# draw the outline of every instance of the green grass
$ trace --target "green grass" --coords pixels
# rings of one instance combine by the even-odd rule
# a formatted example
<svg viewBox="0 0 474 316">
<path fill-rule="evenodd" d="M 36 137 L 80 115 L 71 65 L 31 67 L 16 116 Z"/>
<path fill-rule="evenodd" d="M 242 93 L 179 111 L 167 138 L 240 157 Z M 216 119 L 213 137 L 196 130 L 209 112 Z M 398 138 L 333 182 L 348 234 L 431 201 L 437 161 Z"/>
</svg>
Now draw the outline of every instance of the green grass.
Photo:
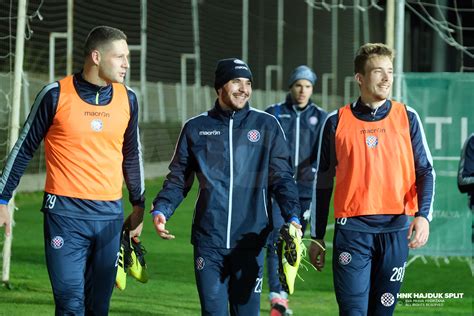
<svg viewBox="0 0 474 316">
<path fill-rule="evenodd" d="M 147 258 L 150 281 L 146 284 L 139 283 L 129 277 L 125 291 L 114 290 L 111 303 L 110 315 L 200 315 L 199 301 L 194 280 L 192 249 L 190 242 L 190 228 L 196 191 L 193 190 L 168 223 L 167 228 L 176 236 L 176 240 L 166 241 L 159 238 L 152 227 L 150 219 L 146 217 L 142 240 L 148 251 Z M 49 281 L 45 264 L 42 231 L 42 214 L 39 210 L 42 197 L 42 193 L 29 193 L 17 195 L 17 205 L 20 209 L 15 213 L 16 223 L 14 234 L 10 280 L 13 288 L 9 290 L 0 286 L 0 315 L 54 315 L 54 305 Z M 473 280 L 469 266 L 455 258 L 450 258 L 450 264 L 440 261 L 438 268 L 432 258 L 425 264 L 421 260 L 417 260 L 407 268 L 402 293 L 464 293 L 464 299 L 446 299 L 441 307 L 425 306 L 403 306 L 407 302 L 402 300 L 396 310 L 395 315 L 472 315 Z M 291 298 L 290 303 L 295 315 L 337 315 L 337 306 L 333 290 L 331 268 L 331 249 L 329 249 L 325 270 L 321 274 L 312 270 L 300 273 L 305 281 L 297 281 L 295 294 Z M 162 178 L 154 181 L 147 181 L 148 206 L 161 186 Z M 265 283 L 261 303 L 261 315 L 269 315 L 269 308 L 267 299 L 268 289 Z"/>
</svg>

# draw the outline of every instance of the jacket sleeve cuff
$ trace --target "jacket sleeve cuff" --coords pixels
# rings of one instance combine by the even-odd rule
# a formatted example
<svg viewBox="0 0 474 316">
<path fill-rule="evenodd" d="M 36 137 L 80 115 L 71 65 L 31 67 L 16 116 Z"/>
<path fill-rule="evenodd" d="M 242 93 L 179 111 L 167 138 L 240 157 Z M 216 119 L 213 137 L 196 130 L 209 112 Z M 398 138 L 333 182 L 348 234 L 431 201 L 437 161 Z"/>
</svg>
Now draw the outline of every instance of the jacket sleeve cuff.
<svg viewBox="0 0 474 316">
<path fill-rule="evenodd" d="M 151 214 L 154 219 L 155 216 L 162 215 L 164 216 L 163 212 L 162 212 L 158 210 L 154 210 L 150 212 L 152 213 Z"/>
<path fill-rule="evenodd" d="M 301 223 L 298 217 L 294 216 L 292 216 L 289 221 L 291 224 L 291 222 L 295 222 L 299 225 L 301 225 Z"/>
<path fill-rule="evenodd" d="M 424 217 L 430 224 L 430 220 L 428 219 L 428 215 L 424 213 L 417 212 L 416 214 L 415 212 L 415 217 Z"/>
<path fill-rule="evenodd" d="M 6 205 L 10 202 L 2 199 L 1 199 L 0 200 L 0 205 Z"/>
<path fill-rule="evenodd" d="M 149 212 L 151 213 L 153 217 L 159 214 L 154 214 L 154 212 L 159 212 L 163 215 L 165 216 L 166 220 L 170 220 L 169 219 L 173 213 L 173 210 L 172 210 L 170 205 L 168 204 L 158 203 L 154 205 L 152 210 Z"/>
</svg>

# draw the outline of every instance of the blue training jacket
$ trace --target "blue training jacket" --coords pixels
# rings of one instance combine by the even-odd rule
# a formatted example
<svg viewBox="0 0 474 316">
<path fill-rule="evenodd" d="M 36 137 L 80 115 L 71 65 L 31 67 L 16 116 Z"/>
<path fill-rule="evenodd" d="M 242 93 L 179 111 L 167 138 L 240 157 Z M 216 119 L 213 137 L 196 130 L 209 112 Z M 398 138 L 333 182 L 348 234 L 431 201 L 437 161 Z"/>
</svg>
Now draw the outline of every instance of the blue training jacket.
<svg viewBox="0 0 474 316">
<path fill-rule="evenodd" d="M 292 163 L 295 169 L 295 176 L 298 187 L 300 198 L 312 198 L 313 184 L 316 171 L 317 152 L 322 124 L 327 116 L 327 112 L 321 108 L 317 106 L 310 100 L 308 104 L 304 109 L 300 110 L 296 108 L 292 101 L 291 94 L 288 94 L 284 102 L 269 106 L 265 111 L 275 116 L 279 121 L 284 131 L 288 141 L 291 153 Z"/>
<path fill-rule="evenodd" d="M 154 209 L 163 213 L 169 219 L 180 203 L 186 196 L 192 185 L 195 174 L 199 182 L 199 191 L 193 218 L 191 243 L 195 246 L 217 248 L 259 248 L 265 245 L 270 228 L 271 208 L 270 197 L 272 193 L 281 208 L 283 217 L 288 221 L 292 217 L 297 217 L 300 211 L 297 188 L 290 163 L 290 155 L 284 133 L 275 117 L 265 112 L 251 108 L 248 103 L 241 111 L 223 111 L 216 100 L 215 106 L 209 111 L 188 120 L 181 131 L 175 151 L 169 167 L 170 171 L 161 189 L 153 203 Z"/>
</svg>

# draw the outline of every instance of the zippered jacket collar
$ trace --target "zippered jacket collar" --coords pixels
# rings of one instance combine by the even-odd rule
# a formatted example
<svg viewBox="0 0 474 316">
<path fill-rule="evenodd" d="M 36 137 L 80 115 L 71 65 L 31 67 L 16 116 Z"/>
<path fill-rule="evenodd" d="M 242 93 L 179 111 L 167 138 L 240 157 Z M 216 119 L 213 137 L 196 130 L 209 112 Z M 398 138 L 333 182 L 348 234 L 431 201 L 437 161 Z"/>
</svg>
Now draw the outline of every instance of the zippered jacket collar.
<svg viewBox="0 0 474 316">
<path fill-rule="evenodd" d="M 369 121 L 376 121 L 380 120 L 384 118 L 389 114 L 391 107 L 391 101 L 388 99 L 381 105 L 376 109 L 372 109 L 368 106 L 363 103 L 359 97 L 354 106 L 354 104 L 351 105 L 351 110 L 354 115 L 358 118 L 362 120 Z"/>
<path fill-rule="evenodd" d="M 250 109 L 250 106 L 248 102 L 246 104 L 244 108 L 238 111 L 224 110 L 222 108 L 219 104 L 218 100 L 216 99 L 214 106 L 209 112 L 209 115 L 217 118 L 225 122 L 228 122 L 231 118 L 235 121 L 240 121 L 245 118 L 248 113 Z"/>
</svg>

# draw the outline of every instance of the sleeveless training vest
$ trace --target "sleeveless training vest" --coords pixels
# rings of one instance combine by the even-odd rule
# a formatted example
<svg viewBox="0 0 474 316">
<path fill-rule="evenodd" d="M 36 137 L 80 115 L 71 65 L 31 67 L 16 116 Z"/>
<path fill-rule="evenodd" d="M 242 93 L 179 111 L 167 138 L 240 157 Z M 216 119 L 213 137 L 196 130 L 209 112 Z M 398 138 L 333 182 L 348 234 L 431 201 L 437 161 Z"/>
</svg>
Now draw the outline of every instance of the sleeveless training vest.
<svg viewBox="0 0 474 316">
<path fill-rule="evenodd" d="M 122 198 L 122 184 L 123 180 L 122 165 L 123 157 L 122 150 L 124 138 L 124 134 L 130 119 L 130 107 L 126 87 L 121 84 L 113 83 L 113 97 L 108 105 L 92 105 L 82 100 L 75 90 L 73 76 L 69 76 L 59 81 L 60 93 L 57 109 L 52 123 L 45 138 L 46 170 L 47 168 L 45 191 L 49 193 L 70 197 L 93 200 L 116 200 Z"/>
<path fill-rule="evenodd" d="M 414 161 L 407 113 L 404 105 L 391 100 L 392 106 L 389 113 L 384 119 L 377 121 L 364 121 L 357 118 L 353 115 L 350 103 L 338 110 L 339 120 L 335 135 L 335 147 L 337 160 L 336 173 L 336 184 L 334 202 L 335 218 L 382 214 L 401 214 L 414 215 L 418 209 Z"/>
</svg>

